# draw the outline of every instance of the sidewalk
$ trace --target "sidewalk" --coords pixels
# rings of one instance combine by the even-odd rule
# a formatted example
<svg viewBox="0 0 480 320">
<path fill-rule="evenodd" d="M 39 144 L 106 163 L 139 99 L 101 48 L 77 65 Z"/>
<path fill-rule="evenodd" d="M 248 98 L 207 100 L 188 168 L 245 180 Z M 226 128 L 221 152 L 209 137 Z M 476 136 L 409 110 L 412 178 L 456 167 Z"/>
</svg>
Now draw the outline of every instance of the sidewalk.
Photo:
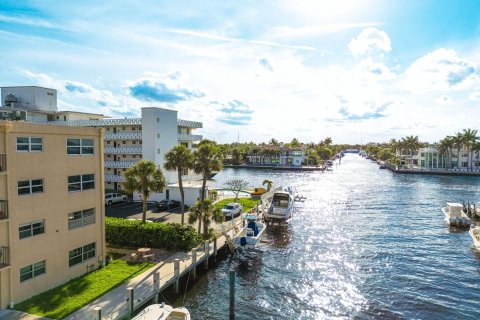
<svg viewBox="0 0 480 320">
<path fill-rule="evenodd" d="M 46 318 L 33 315 L 19 311 L 14 310 L 0 309 L 0 320 L 51 320 L 48 318 Z"/>
</svg>

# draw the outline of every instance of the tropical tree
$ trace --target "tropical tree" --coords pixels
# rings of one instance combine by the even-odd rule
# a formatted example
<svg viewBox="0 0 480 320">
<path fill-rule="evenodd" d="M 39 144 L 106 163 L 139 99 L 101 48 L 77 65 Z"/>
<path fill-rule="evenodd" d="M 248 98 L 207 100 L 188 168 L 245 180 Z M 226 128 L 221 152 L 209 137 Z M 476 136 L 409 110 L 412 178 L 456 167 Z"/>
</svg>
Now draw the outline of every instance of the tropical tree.
<svg viewBox="0 0 480 320">
<path fill-rule="evenodd" d="M 297 138 L 293 138 L 290 143 L 291 144 L 289 144 L 291 148 L 297 148 L 301 146 L 301 145 L 298 139 Z"/>
<path fill-rule="evenodd" d="M 454 147 L 458 148 L 457 149 L 457 168 L 461 167 L 460 166 L 460 151 L 464 144 L 464 138 L 462 133 L 461 132 L 457 132 L 454 136 L 451 137 Z"/>
<path fill-rule="evenodd" d="M 240 164 L 240 160 L 241 156 L 240 148 L 234 148 L 232 151 L 233 164 L 238 165 Z"/>
<path fill-rule="evenodd" d="M 402 143 L 406 151 L 408 152 L 410 160 L 410 167 L 413 167 L 413 153 L 415 153 L 419 148 L 423 146 L 423 144 L 419 141 L 418 136 L 415 136 L 411 135 L 413 136 L 408 136 L 404 138 L 402 138 Z"/>
<path fill-rule="evenodd" d="M 439 141 L 438 150 L 439 153 L 445 156 L 446 154 L 447 162 L 447 168 L 451 168 L 451 152 L 454 145 L 452 137 L 448 136 L 443 139 Z"/>
<path fill-rule="evenodd" d="M 476 142 L 472 147 L 472 152 L 475 152 L 476 154 L 476 169 L 478 169 L 480 154 L 480 142 Z"/>
<path fill-rule="evenodd" d="M 127 170 L 125 174 L 125 179 L 124 186 L 127 192 L 138 192 L 142 197 L 143 204 L 142 213 L 142 221 L 144 224 L 146 220 L 147 202 L 151 191 L 152 192 L 162 192 L 166 186 L 166 182 L 162 170 L 156 166 L 153 161 L 145 160 L 141 160 Z"/>
<path fill-rule="evenodd" d="M 181 224 L 184 225 L 184 203 L 185 199 L 184 192 L 182 176 L 185 170 L 191 169 L 193 164 L 193 155 L 190 149 L 189 149 L 183 145 L 177 145 L 165 154 L 165 158 L 164 169 L 171 171 L 177 171 L 178 175 L 178 180 L 181 199 Z"/>
<path fill-rule="evenodd" d="M 270 191 L 272 187 L 273 183 L 271 180 L 265 179 L 262 183 L 262 185 L 267 185 L 267 191 Z"/>
<path fill-rule="evenodd" d="M 471 170 L 473 160 L 471 154 L 471 150 L 472 146 L 476 143 L 479 137 L 477 136 L 478 130 L 467 129 L 463 129 L 463 139 L 464 145 L 467 149 L 467 165 Z"/>
<path fill-rule="evenodd" d="M 206 236 L 208 235 L 208 229 L 212 221 L 219 222 L 224 222 L 224 216 L 221 211 L 214 206 L 211 200 L 206 199 L 202 201 L 197 201 L 195 205 L 190 208 L 189 223 L 192 224 L 199 221 L 198 228 L 198 232 L 200 235 L 202 222 L 203 222 L 203 235 Z"/>
<path fill-rule="evenodd" d="M 249 183 L 248 181 L 241 179 L 232 179 L 227 181 L 223 184 L 227 187 L 225 188 L 228 189 L 232 191 L 235 195 L 235 199 L 234 202 L 237 202 L 238 200 L 238 194 L 243 190 L 248 187 Z"/>
<path fill-rule="evenodd" d="M 329 146 L 331 145 L 333 141 L 331 137 L 328 137 L 323 140 L 323 144 L 327 145 L 325 146 Z"/>
<path fill-rule="evenodd" d="M 269 142 L 268 144 L 275 146 L 279 146 L 280 144 L 278 140 L 274 138 L 272 138 Z"/>
</svg>

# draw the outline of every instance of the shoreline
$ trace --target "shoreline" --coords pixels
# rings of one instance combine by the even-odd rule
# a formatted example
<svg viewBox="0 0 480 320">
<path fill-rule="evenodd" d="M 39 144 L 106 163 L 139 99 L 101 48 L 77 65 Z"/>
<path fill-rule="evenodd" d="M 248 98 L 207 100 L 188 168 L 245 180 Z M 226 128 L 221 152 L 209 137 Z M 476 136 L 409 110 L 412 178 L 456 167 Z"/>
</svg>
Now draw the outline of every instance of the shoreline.
<svg viewBox="0 0 480 320">
<path fill-rule="evenodd" d="M 259 165 L 261 166 L 255 165 L 223 165 L 224 168 L 236 168 L 257 169 L 271 169 L 276 170 L 297 171 L 324 171 L 327 169 L 324 167 L 307 167 L 303 166 L 299 167 L 289 166 L 279 166 Z"/>
</svg>

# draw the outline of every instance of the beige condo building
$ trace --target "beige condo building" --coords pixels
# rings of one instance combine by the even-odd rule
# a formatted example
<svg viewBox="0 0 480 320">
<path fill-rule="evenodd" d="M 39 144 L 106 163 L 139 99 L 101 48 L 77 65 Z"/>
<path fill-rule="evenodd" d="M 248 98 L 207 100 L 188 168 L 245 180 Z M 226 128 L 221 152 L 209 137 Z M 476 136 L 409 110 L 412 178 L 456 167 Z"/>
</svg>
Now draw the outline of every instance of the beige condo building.
<svg viewBox="0 0 480 320">
<path fill-rule="evenodd" d="M 0 308 L 6 308 L 88 272 L 103 264 L 105 257 L 104 214 L 104 185 L 103 129 L 97 128 L 75 127 L 12 121 L 0 121 Z"/>
</svg>

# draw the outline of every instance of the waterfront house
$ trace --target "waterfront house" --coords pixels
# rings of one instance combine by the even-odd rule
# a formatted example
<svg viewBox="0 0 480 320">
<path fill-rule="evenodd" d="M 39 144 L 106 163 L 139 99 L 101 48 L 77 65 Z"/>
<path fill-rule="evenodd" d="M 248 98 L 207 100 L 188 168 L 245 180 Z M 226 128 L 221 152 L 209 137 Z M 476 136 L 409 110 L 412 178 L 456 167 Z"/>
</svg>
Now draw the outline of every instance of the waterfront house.
<svg viewBox="0 0 480 320">
<path fill-rule="evenodd" d="M 256 148 L 251 151 L 247 156 L 247 164 L 251 165 L 272 166 L 277 166 L 300 167 L 305 159 L 305 150 L 302 148 L 290 148 L 282 145 L 280 146 L 268 146 Z"/>
</svg>

